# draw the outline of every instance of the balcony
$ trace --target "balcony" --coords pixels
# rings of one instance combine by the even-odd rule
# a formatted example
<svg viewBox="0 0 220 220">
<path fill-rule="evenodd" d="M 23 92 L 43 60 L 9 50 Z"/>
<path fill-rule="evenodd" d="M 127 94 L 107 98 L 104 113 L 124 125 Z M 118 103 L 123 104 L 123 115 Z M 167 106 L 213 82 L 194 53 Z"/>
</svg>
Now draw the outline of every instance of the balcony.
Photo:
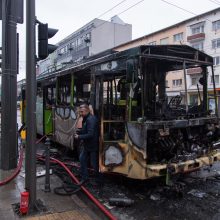
<svg viewBox="0 0 220 220">
<path fill-rule="evenodd" d="M 197 33 L 199 34 L 190 35 L 192 36 L 187 36 L 187 40 L 188 42 L 197 40 L 201 40 L 205 39 L 205 33 Z"/>
<path fill-rule="evenodd" d="M 197 68 L 193 68 L 187 69 L 187 74 L 190 75 L 201 74 L 202 72 L 202 68 L 200 67 L 195 67 Z"/>
</svg>

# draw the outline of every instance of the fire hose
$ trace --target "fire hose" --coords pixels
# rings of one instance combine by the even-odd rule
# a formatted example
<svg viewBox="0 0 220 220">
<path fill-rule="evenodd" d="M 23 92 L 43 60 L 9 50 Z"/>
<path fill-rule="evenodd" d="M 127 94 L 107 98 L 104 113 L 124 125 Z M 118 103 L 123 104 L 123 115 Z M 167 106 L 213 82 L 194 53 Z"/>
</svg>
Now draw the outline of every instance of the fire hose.
<svg viewBox="0 0 220 220">
<path fill-rule="evenodd" d="M 17 176 L 21 169 L 23 160 L 23 155 L 24 149 L 25 148 L 21 147 L 20 152 L 19 161 L 16 169 L 12 175 L 8 177 L 4 180 L 0 182 L 0 186 L 4 185 L 8 183 L 12 180 Z"/>
<path fill-rule="evenodd" d="M 114 217 L 100 202 L 82 185 L 80 186 L 83 191 L 88 197 L 91 201 L 95 203 L 95 204 L 108 218 L 112 220 L 116 220 L 116 217 Z M 16 177 L 20 171 L 22 166 L 24 149 L 23 146 L 20 151 L 20 153 L 18 165 L 14 173 L 10 176 L 4 180 L 0 182 L 0 186 L 4 185 L 8 183 Z M 69 169 L 64 163 L 54 158 L 51 158 L 51 161 L 57 163 L 64 168 L 71 178 L 76 184 L 79 184 L 79 181 Z M 40 140 L 40 141 L 38 139 L 37 143 L 39 143 L 45 136 L 43 136 Z"/>
<path fill-rule="evenodd" d="M 0 182 L 0 186 L 2 186 L 8 183 L 14 179 L 19 173 L 21 169 L 23 161 L 24 155 L 23 157 L 24 152 L 24 148 L 23 145 L 20 149 L 20 152 L 19 159 L 17 167 L 13 173 L 12 175 L 1 181 Z M 37 145 L 42 139 L 46 137 L 46 135 L 44 135 L 41 139 L 36 142 Z"/>
<path fill-rule="evenodd" d="M 94 196 L 82 185 L 80 186 L 82 190 L 92 202 L 94 202 L 97 207 L 110 219 L 112 220 L 116 220 L 117 218 L 110 213 Z M 54 158 L 50 158 L 50 160 L 51 162 L 59 164 L 62 168 L 63 167 L 68 174 L 75 183 L 78 184 L 80 183 L 78 179 L 75 176 L 65 164 L 66 163 L 62 162 L 61 161 Z M 38 156 L 40 156 L 39 154 Z"/>
</svg>

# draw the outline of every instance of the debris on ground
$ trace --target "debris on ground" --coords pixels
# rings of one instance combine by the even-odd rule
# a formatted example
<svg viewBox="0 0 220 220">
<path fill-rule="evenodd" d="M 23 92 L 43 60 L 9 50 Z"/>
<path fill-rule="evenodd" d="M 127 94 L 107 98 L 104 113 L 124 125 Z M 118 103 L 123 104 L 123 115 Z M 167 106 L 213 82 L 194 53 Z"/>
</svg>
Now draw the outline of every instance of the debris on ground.
<svg viewBox="0 0 220 220">
<path fill-rule="evenodd" d="M 151 200 L 156 201 L 160 200 L 160 194 L 156 193 L 152 194 L 151 194 L 150 198 Z"/>
<path fill-rule="evenodd" d="M 134 204 L 134 200 L 126 198 L 110 198 L 109 200 L 109 204 L 112 206 L 125 206 L 123 207 L 127 206 L 130 206 Z"/>
<path fill-rule="evenodd" d="M 188 192 L 188 194 L 193 195 L 195 197 L 199 198 L 203 198 L 207 196 L 208 195 L 204 192 L 198 191 L 200 190 L 193 189 L 192 190 Z"/>
</svg>

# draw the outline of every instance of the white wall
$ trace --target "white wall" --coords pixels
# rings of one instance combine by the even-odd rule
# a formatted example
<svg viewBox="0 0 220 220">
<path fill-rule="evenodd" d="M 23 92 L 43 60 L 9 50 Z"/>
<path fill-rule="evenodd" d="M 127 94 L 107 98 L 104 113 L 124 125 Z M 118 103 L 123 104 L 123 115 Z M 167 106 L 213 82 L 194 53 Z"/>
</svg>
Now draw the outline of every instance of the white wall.
<svg viewBox="0 0 220 220">
<path fill-rule="evenodd" d="M 98 20 L 95 25 L 97 27 L 92 30 L 91 35 L 91 45 L 89 53 L 89 55 L 92 55 L 100 52 L 114 47 L 120 44 L 130 41 L 132 38 L 132 27 L 130 24 L 126 24 L 122 25 L 123 24 L 117 24 L 110 22 L 106 22 Z"/>
</svg>

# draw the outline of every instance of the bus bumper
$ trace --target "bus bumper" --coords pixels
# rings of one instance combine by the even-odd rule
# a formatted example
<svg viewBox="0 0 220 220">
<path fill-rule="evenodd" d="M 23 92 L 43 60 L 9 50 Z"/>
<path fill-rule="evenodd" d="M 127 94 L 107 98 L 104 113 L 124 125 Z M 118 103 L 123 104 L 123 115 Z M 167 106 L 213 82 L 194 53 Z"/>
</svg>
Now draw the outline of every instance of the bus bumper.
<svg viewBox="0 0 220 220">
<path fill-rule="evenodd" d="M 219 161 L 220 159 L 220 152 L 218 151 L 214 151 L 211 155 L 205 156 L 192 160 L 188 160 L 183 162 L 175 163 L 170 163 L 169 165 L 165 164 L 147 165 L 146 176 L 148 178 L 150 178 L 158 176 L 162 176 L 167 174 L 168 170 L 173 174 L 181 173 L 185 173 L 194 171 L 202 167 L 207 165 L 211 165 L 215 162 Z"/>
</svg>

